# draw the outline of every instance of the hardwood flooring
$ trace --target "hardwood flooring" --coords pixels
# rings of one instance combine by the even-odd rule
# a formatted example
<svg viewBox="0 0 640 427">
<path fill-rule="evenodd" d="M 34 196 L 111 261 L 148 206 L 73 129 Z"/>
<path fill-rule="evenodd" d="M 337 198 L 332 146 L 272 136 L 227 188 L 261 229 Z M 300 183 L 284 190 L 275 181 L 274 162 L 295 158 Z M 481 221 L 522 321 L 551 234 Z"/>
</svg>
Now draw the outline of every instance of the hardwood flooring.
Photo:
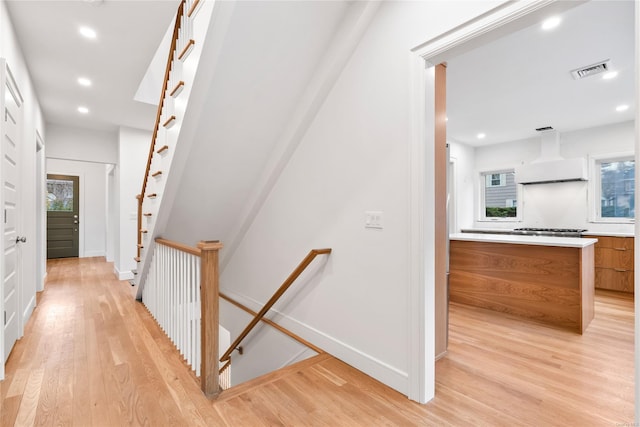
<svg viewBox="0 0 640 427">
<path fill-rule="evenodd" d="M 60 426 L 374 426 L 503 426 L 612 426 L 633 422 L 633 297 L 606 291 L 596 293 L 596 317 L 583 336 L 498 313 L 456 304 L 451 305 L 449 354 L 437 363 L 436 399 L 421 406 L 325 353 L 222 393 L 219 399 L 212 402 L 203 397 L 196 380 L 143 306 L 132 298 L 129 283 L 116 281 L 110 264 L 99 258 L 49 261 L 47 284 L 23 337 L 14 348 L 6 367 L 6 379 L 0 383 L 0 419 L 3 426 L 55 425 Z"/>
</svg>

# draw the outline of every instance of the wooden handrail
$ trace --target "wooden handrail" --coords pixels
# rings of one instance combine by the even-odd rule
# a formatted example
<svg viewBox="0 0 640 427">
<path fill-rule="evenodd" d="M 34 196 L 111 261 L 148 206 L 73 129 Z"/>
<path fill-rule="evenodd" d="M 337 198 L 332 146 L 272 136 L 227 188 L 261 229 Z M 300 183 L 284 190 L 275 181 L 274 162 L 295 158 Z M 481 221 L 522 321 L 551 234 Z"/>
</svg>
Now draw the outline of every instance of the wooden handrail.
<svg viewBox="0 0 640 427">
<path fill-rule="evenodd" d="M 190 39 L 178 56 L 178 59 L 181 60 L 190 50 L 195 44 L 195 40 L 191 39 Z"/>
<path fill-rule="evenodd" d="M 141 195 L 144 196 L 153 155 L 155 148 L 155 144 L 159 130 L 166 91 L 168 86 L 170 74 L 174 57 L 181 24 L 181 20 L 184 12 L 185 0 L 181 0 L 176 16 L 170 49 L 165 70 L 164 80 L 157 111 L 156 118 L 151 145 L 149 152 L 147 164 L 143 181 Z"/>
<path fill-rule="evenodd" d="M 194 247 L 166 239 L 160 238 L 155 238 L 155 242 L 162 245 L 176 249 L 180 251 L 188 253 L 197 256 L 201 256 L 201 249 L 197 247 Z"/>
<path fill-rule="evenodd" d="M 219 374 L 221 374 L 230 366 L 231 362 L 231 358 L 229 358 L 227 362 L 219 369 Z"/>
<path fill-rule="evenodd" d="M 306 346 L 318 353 L 324 353 L 324 351 L 318 347 L 307 341 L 290 331 L 286 329 L 269 319 L 262 317 L 261 321 L 269 325 L 274 328 L 293 339 Z M 225 300 L 246 312 L 253 316 L 257 316 L 257 313 L 235 300 L 224 294 L 221 291 L 219 294 L 220 298 Z"/>
<path fill-rule="evenodd" d="M 171 95 L 172 97 L 179 91 L 184 87 L 184 81 L 179 81 L 179 82 L 173 89 L 170 93 L 170 97 Z"/>
<path fill-rule="evenodd" d="M 192 17 L 191 16 L 195 10 L 198 5 L 200 0 L 195 0 L 192 5 L 187 14 L 188 17 Z"/>
<path fill-rule="evenodd" d="M 263 317 L 318 255 L 332 253 L 330 248 L 311 250 L 302 261 L 283 283 L 261 310 L 257 313 L 226 295 L 218 291 L 217 258 L 217 251 L 223 246 L 217 241 L 202 241 L 195 247 L 162 238 L 156 238 L 155 243 L 200 257 L 202 262 L 203 249 L 207 250 L 208 256 L 215 256 L 214 266 L 206 276 L 202 272 L 201 279 L 202 305 L 201 310 L 203 322 L 205 319 L 208 326 L 202 325 L 202 343 L 209 342 L 213 339 L 216 343 L 207 350 L 203 349 L 202 359 L 203 363 L 201 370 L 207 374 L 201 376 L 202 390 L 208 396 L 216 395 L 217 376 L 230 366 L 231 362 L 230 356 L 244 338 L 248 335 L 258 322 L 262 321 L 318 353 L 324 353 L 323 350 L 284 328 L 272 321 Z M 212 357 L 207 355 L 216 354 L 217 348 L 217 334 L 213 329 L 218 323 L 218 308 L 214 301 L 218 298 L 222 298 L 253 316 L 251 321 L 220 359 L 220 362 L 225 362 L 216 374 L 212 372 L 214 368 L 211 364 Z M 205 339 L 205 330 L 207 331 L 206 335 L 210 336 L 209 340 Z M 214 285 L 205 287 L 205 283 Z M 205 271 L 203 265 L 200 271 Z M 205 313 L 212 313 L 206 316 Z"/>
<path fill-rule="evenodd" d="M 302 261 L 283 283 L 259 312 L 254 317 L 242 332 L 230 346 L 220 359 L 220 362 L 227 361 L 234 350 L 251 331 L 291 285 L 314 259 L 318 255 L 332 253 L 330 248 L 325 249 L 312 249 Z"/>
<path fill-rule="evenodd" d="M 169 81 L 170 74 L 177 44 L 182 17 L 184 13 L 185 4 L 185 0 L 182 0 L 177 10 L 171 44 L 166 66 L 165 71 L 164 79 L 157 111 L 156 120 L 152 137 L 145 171 L 143 179 L 142 188 L 141 192 L 138 198 L 138 230 L 141 230 L 142 218 L 142 207 L 145 194 L 153 156 L 155 149 L 155 145 L 159 130 L 164 101 Z M 137 233 L 137 244 L 142 244 L 142 236 L 140 232 Z M 140 248 L 137 249 L 137 257 L 140 258 Z"/>
</svg>

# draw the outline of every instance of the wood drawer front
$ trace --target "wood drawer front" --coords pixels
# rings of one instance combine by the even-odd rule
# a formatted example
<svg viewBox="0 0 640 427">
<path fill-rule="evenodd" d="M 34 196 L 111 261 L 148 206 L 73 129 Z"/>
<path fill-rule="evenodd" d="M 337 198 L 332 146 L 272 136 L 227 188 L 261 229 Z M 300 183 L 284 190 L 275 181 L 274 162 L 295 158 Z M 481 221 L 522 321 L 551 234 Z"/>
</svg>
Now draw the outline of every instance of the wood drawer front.
<svg viewBox="0 0 640 427">
<path fill-rule="evenodd" d="M 599 241 L 596 243 L 596 247 L 605 248 L 611 248 L 620 249 L 633 250 L 634 246 L 634 237 L 626 237 L 604 236 L 590 236 L 586 235 L 582 237 L 596 238 Z"/>
<path fill-rule="evenodd" d="M 616 269 L 621 269 L 633 271 L 634 269 L 634 251 L 623 248 L 612 248 L 595 246 L 595 266 L 600 267 Z"/>
<path fill-rule="evenodd" d="M 634 293 L 634 271 L 619 271 L 614 269 L 604 268 L 595 268 L 595 287 L 597 288 Z"/>
</svg>

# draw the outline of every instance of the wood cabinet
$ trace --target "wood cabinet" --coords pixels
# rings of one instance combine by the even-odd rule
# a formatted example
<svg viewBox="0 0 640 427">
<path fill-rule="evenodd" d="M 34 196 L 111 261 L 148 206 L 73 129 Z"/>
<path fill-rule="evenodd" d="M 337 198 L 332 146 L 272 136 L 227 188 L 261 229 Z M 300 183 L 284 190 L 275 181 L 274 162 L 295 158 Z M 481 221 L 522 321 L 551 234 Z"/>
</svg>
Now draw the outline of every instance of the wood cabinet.
<svg viewBox="0 0 640 427">
<path fill-rule="evenodd" d="M 598 241 L 595 246 L 595 287 L 598 288 L 626 292 L 633 293 L 634 289 L 634 237 L 600 236 L 584 235 L 583 237 L 597 238 Z"/>
<path fill-rule="evenodd" d="M 594 246 L 578 247 L 567 247 L 471 241 L 460 241 L 452 239 L 450 243 L 450 297 L 451 301 L 527 318 L 583 333 L 594 316 Z"/>
</svg>

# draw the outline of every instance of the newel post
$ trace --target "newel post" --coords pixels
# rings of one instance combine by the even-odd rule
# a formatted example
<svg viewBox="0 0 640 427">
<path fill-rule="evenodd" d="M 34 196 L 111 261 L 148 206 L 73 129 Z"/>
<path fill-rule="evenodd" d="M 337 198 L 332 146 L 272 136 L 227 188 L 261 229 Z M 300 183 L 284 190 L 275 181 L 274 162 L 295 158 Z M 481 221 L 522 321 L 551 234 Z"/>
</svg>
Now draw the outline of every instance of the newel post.
<svg viewBox="0 0 640 427">
<path fill-rule="evenodd" d="M 201 251 L 201 279 L 200 283 L 201 299 L 201 389 L 208 398 L 216 397 L 220 393 L 219 382 L 219 369 L 218 365 L 219 353 L 219 287 L 218 252 L 224 246 L 218 241 L 200 241 L 197 246 Z"/>
</svg>

